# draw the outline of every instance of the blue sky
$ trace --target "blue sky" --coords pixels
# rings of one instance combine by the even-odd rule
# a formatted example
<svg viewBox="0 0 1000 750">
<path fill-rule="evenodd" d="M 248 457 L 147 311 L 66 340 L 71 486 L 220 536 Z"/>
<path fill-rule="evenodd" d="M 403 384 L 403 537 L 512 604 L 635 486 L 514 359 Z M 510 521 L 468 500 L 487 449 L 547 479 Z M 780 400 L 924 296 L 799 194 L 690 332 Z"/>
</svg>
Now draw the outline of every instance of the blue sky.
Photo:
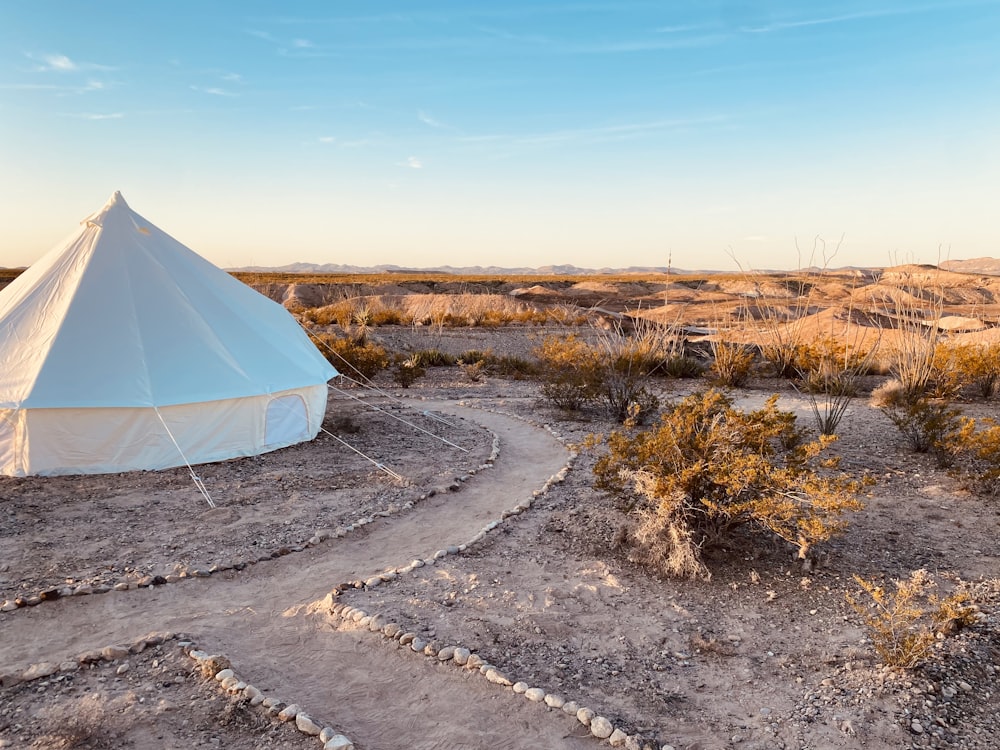
<svg viewBox="0 0 1000 750">
<path fill-rule="evenodd" d="M 372 264 L 624 267 L 671 264 L 683 269 L 792 268 L 808 263 L 815 236 L 839 248 L 833 267 L 1000 255 L 1000 0 L 940 2 L 723 2 L 353 2 L 161 2 L 0 0 L 0 266 L 28 265 L 75 229 L 77 223 L 120 189 L 134 210 L 220 266 L 275 265 L 296 261 Z"/>
</svg>

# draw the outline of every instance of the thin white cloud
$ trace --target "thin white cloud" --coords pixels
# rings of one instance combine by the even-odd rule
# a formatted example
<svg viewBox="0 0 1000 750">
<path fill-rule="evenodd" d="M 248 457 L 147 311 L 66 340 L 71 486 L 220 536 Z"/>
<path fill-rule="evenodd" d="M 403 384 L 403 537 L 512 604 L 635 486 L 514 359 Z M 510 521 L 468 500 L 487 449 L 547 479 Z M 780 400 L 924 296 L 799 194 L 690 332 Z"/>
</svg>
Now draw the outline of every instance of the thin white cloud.
<svg viewBox="0 0 1000 750">
<path fill-rule="evenodd" d="M 66 114 L 62 116 L 78 119 L 92 121 L 115 120 L 124 118 L 126 114 L 119 112 L 113 113 L 84 113 Z"/>
<path fill-rule="evenodd" d="M 457 129 L 439 120 L 423 110 L 417 112 L 417 117 L 419 121 L 433 128 L 443 130 L 455 131 Z"/>
<path fill-rule="evenodd" d="M 237 93 L 216 87 L 205 87 L 192 85 L 190 88 L 195 91 L 196 91 L 214 96 L 225 97 L 235 97 L 239 96 Z"/>
<path fill-rule="evenodd" d="M 26 53 L 27 57 L 36 63 L 31 72 L 75 73 L 85 71 L 112 71 L 114 67 L 95 63 L 75 61 L 63 54 L 51 54 L 37 55 Z"/>
<path fill-rule="evenodd" d="M 923 5 L 905 5 L 900 7 L 886 8 L 875 8 L 839 14 L 806 18 L 783 20 L 778 20 L 758 26 L 743 27 L 739 30 L 748 33 L 767 33 L 789 29 L 817 26 L 886 17 L 906 15 L 942 10 L 953 8 L 955 4 L 937 3 L 932 3 Z"/>
<path fill-rule="evenodd" d="M 306 39 L 296 38 L 298 39 L 293 39 L 291 43 L 294 48 L 299 49 L 310 49 L 316 46 L 310 41 Z"/>
<path fill-rule="evenodd" d="M 228 82 L 239 83 L 243 83 L 243 78 L 240 74 L 236 73 L 225 73 L 221 75 L 221 79 Z"/>
<path fill-rule="evenodd" d="M 318 138 L 318 142 L 328 144 L 336 142 L 336 138 L 332 136 L 322 136 Z"/>
<path fill-rule="evenodd" d="M 61 72 L 76 71 L 79 67 L 70 58 L 64 55 L 51 55 L 43 57 L 47 70 L 59 71 Z"/>
<path fill-rule="evenodd" d="M 424 165 L 423 164 L 422 160 L 414 156 L 410 156 L 405 162 L 400 165 L 413 169 L 422 169 Z"/>
</svg>

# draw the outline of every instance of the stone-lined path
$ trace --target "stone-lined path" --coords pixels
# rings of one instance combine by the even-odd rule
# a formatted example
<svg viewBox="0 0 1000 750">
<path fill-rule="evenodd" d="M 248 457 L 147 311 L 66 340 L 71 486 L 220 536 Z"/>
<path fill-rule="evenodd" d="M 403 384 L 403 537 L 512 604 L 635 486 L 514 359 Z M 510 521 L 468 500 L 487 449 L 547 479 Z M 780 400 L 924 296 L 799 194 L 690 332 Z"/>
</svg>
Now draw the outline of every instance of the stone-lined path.
<svg viewBox="0 0 1000 750">
<path fill-rule="evenodd" d="M 494 466 L 470 479 L 459 492 L 428 497 L 409 512 L 376 521 L 346 537 L 250 568 L 182 583 L 97 596 L 69 598 L 18 611 L 0 619 L 0 664 L 8 671 L 43 661 L 57 662 L 112 643 L 130 643 L 153 629 L 190 633 L 202 647 L 229 656 L 247 680 L 299 703 L 314 715 L 334 723 L 365 750 L 505 747 L 510 748 L 593 748 L 596 742 L 579 722 L 485 682 L 480 676 L 398 653 L 394 646 L 366 633 L 332 629 L 326 616 L 310 615 L 310 605 L 325 596 L 333 585 L 431 556 L 437 549 L 465 542 L 506 509 L 529 497 L 566 463 L 567 450 L 547 432 L 510 417 L 459 406 L 454 402 L 420 402 L 420 407 L 459 415 L 482 425 L 499 436 L 502 448 Z"/>
</svg>

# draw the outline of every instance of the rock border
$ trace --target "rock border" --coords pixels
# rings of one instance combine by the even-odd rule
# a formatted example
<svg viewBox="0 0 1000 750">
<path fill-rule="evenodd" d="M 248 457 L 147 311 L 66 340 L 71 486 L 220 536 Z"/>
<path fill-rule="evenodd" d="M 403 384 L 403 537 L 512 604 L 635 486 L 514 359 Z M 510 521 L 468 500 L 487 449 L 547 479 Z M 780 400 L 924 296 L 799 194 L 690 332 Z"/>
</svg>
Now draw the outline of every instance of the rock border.
<svg viewBox="0 0 1000 750">
<path fill-rule="evenodd" d="M 568 446 L 564 437 L 548 423 L 541 423 L 512 413 L 475 406 L 460 399 L 458 406 L 479 409 L 522 421 L 549 432 L 552 437 L 568 448 L 567 462 L 527 499 L 502 512 L 499 519 L 490 521 L 466 543 L 440 549 L 426 559 L 415 559 L 405 566 L 388 569 L 365 580 L 340 583 L 324 598 L 323 603 L 330 615 L 355 628 L 381 637 L 437 663 L 449 664 L 478 673 L 489 683 L 507 688 L 529 700 L 575 717 L 597 740 L 606 740 L 611 747 L 622 747 L 628 750 L 675 750 L 671 744 L 660 745 L 637 734 L 629 734 L 623 727 L 616 727 L 611 720 L 580 704 L 557 693 L 548 693 L 542 688 L 529 686 L 526 682 L 512 679 L 502 668 L 487 662 L 471 650 L 460 645 L 445 645 L 416 631 L 408 631 L 382 614 L 374 613 L 338 601 L 343 592 L 353 589 L 369 589 L 392 581 L 425 566 L 432 566 L 448 555 L 459 554 L 482 541 L 505 521 L 530 509 L 535 500 L 548 494 L 552 487 L 563 483 L 578 458 L 578 451 Z"/>
<path fill-rule="evenodd" d="M 23 672 L 0 674 L 0 687 L 9 687 L 61 673 L 75 672 L 82 667 L 102 661 L 111 663 L 122 661 L 115 673 L 124 674 L 128 669 L 127 658 L 154 646 L 164 645 L 171 641 L 190 658 L 206 678 L 211 678 L 225 694 L 241 700 L 246 700 L 250 706 L 266 713 L 277 721 L 294 722 L 297 729 L 304 735 L 318 737 L 324 750 L 354 750 L 355 746 L 347 736 L 324 724 L 314 721 L 310 715 L 298 705 L 267 696 L 259 689 L 240 678 L 227 657 L 200 650 L 192 639 L 169 632 L 153 632 L 127 645 L 114 644 L 81 653 L 74 658 L 60 663 L 44 662 L 32 664 Z"/>
<path fill-rule="evenodd" d="M 244 560 L 213 565 L 206 568 L 187 568 L 176 574 L 162 575 L 147 575 L 140 579 L 123 579 L 118 582 L 94 585 L 86 584 L 49 587 L 33 594 L 21 595 L 0 602 L 0 616 L 23 608 L 37 606 L 44 602 L 74 596 L 84 596 L 171 584 L 194 578 L 206 578 L 214 574 L 232 570 L 240 571 L 250 566 L 317 546 L 331 539 L 338 539 L 381 518 L 388 518 L 412 509 L 416 504 L 439 494 L 458 492 L 471 477 L 481 472 L 492 468 L 500 453 L 500 437 L 490 429 L 482 427 L 492 437 L 492 446 L 489 458 L 478 466 L 470 469 L 456 477 L 449 483 L 415 494 L 413 498 L 402 503 L 360 518 L 350 524 L 317 529 L 309 539 L 296 545 L 284 545 Z"/>
</svg>

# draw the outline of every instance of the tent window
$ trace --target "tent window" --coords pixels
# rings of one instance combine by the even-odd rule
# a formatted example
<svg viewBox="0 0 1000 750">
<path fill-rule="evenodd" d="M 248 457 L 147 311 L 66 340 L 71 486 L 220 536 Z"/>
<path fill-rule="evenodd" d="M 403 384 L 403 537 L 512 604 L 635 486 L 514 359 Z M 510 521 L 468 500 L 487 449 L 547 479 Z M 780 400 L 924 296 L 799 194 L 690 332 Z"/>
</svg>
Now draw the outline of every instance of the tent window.
<svg viewBox="0 0 1000 750">
<path fill-rule="evenodd" d="M 271 400 L 268 405 L 266 414 L 265 437 L 265 445 L 287 445 L 306 440 L 309 435 L 307 411 L 304 400 L 299 395 L 286 395 Z"/>
</svg>

